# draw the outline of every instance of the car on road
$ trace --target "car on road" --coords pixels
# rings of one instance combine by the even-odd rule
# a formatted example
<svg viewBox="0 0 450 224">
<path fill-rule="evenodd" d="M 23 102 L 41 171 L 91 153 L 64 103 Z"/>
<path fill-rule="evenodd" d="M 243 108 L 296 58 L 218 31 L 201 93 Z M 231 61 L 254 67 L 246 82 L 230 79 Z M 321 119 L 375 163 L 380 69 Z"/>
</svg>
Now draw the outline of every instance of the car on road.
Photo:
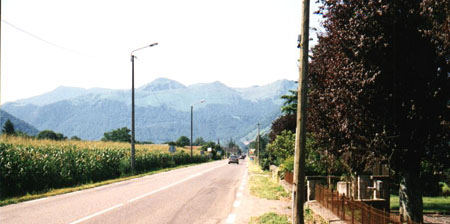
<svg viewBox="0 0 450 224">
<path fill-rule="evenodd" d="M 228 164 L 233 163 L 239 164 L 239 160 L 238 156 L 233 155 L 229 157 L 229 159 Z"/>
<path fill-rule="evenodd" d="M 240 155 L 239 159 L 245 159 L 247 157 L 245 156 L 247 155 L 243 154 L 241 155 Z"/>
</svg>

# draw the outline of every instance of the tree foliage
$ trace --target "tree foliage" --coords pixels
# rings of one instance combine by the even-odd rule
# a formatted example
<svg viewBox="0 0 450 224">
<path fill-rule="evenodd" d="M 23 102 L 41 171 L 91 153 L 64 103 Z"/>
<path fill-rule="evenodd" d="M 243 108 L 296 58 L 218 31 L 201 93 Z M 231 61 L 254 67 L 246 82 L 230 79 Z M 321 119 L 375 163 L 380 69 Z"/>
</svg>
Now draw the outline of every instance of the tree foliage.
<svg viewBox="0 0 450 224">
<path fill-rule="evenodd" d="M 37 136 L 36 135 L 37 139 L 44 139 L 55 140 L 59 141 L 61 140 L 65 140 L 68 138 L 61 133 L 55 133 L 54 131 L 50 130 L 44 130 L 40 132 L 39 132 Z"/>
<path fill-rule="evenodd" d="M 131 142 L 131 137 L 130 132 L 131 130 L 126 127 L 121 128 L 115 129 L 109 132 L 105 132 L 104 135 L 104 137 L 100 140 L 104 141 L 123 142 Z"/>
<path fill-rule="evenodd" d="M 341 158 L 351 171 L 362 172 L 368 169 L 374 161 L 388 161 L 400 179 L 400 206 L 402 213 L 418 222 L 422 221 L 422 191 L 419 178 L 421 162 L 425 160 L 431 161 L 442 169 L 449 165 L 450 153 L 448 149 L 449 135 L 449 65 L 450 59 L 449 50 L 448 15 L 449 0 L 424 0 L 420 1 L 400 0 L 395 1 L 383 0 L 354 1 L 322 0 L 323 6 L 319 12 L 326 18 L 323 24 L 326 33 L 319 36 L 319 42 L 313 49 L 310 73 L 309 121 L 310 129 L 324 153 Z"/>
<path fill-rule="evenodd" d="M 197 137 L 193 143 L 193 145 L 200 146 L 204 145 L 206 143 L 204 139 L 202 137 L 198 137 L 198 139 Z"/>
<path fill-rule="evenodd" d="M 289 114 L 283 115 L 272 122 L 271 130 L 269 134 L 270 143 L 271 142 L 273 142 L 277 136 L 278 135 L 280 135 L 282 131 L 287 130 L 292 131 L 290 132 L 295 133 L 296 127 L 296 116 L 297 116 L 294 112 L 293 114 Z"/>
<path fill-rule="evenodd" d="M 70 139 L 70 140 L 81 141 L 81 140 L 82 139 L 77 136 L 72 136 Z"/>
<path fill-rule="evenodd" d="M 4 124 L 2 129 L 2 133 L 8 135 L 14 135 L 15 133 L 14 125 L 13 124 L 10 120 L 9 118 Z"/>
<path fill-rule="evenodd" d="M 180 136 L 176 141 L 176 145 L 180 147 L 182 147 L 190 145 L 190 139 L 188 137 L 184 136 Z"/>
<path fill-rule="evenodd" d="M 294 114 L 296 114 L 297 110 L 298 100 L 298 91 L 296 90 L 289 90 L 289 94 L 281 96 L 281 99 L 285 100 L 282 107 L 281 108 L 282 112 L 287 115 Z"/>
</svg>

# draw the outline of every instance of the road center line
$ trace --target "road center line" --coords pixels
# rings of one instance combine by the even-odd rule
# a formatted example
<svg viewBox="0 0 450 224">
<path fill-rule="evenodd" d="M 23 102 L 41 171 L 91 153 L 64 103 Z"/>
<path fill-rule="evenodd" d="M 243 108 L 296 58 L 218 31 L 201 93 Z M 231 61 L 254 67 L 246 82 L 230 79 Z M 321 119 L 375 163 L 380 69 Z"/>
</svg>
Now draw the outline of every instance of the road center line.
<svg viewBox="0 0 450 224">
<path fill-rule="evenodd" d="M 140 199 L 145 197 L 156 193 L 174 186 L 194 178 L 202 175 L 212 170 L 223 166 L 227 164 L 224 164 L 208 169 L 196 174 L 188 176 L 188 177 L 173 183 L 166 186 L 150 192 L 144 194 L 129 200 L 128 201 L 128 202 L 132 202 Z"/>
<path fill-rule="evenodd" d="M 116 205 L 107 209 L 101 211 L 91 215 L 87 216 L 83 218 L 70 223 L 71 224 L 76 224 L 84 221 L 94 217 L 102 214 L 119 207 L 123 206 L 123 204 L 120 204 Z"/>
<path fill-rule="evenodd" d="M 239 207 L 241 202 L 239 201 L 235 201 L 233 205 L 233 207 Z"/>
</svg>

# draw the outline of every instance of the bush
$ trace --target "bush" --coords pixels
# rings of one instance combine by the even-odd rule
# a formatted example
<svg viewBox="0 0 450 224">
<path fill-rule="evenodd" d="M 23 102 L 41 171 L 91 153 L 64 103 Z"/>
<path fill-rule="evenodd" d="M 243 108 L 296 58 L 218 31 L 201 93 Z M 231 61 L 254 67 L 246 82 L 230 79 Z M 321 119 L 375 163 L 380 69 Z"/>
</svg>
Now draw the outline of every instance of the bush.
<svg viewBox="0 0 450 224">
<path fill-rule="evenodd" d="M 448 183 L 442 182 L 440 182 L 441 190 L 443 196 L 450 196 L 450 187 L 446 184 Z"/>
<path fill-rule="evenodd" d="M 294 156 L 290 156 L 292 157 L 289 157 L 285 160 L 283 162 L 280 166 L 281 170 L 284 172 L 288 171 L 289 172 L 293 173 L 294 169 Z"/>
</svg>

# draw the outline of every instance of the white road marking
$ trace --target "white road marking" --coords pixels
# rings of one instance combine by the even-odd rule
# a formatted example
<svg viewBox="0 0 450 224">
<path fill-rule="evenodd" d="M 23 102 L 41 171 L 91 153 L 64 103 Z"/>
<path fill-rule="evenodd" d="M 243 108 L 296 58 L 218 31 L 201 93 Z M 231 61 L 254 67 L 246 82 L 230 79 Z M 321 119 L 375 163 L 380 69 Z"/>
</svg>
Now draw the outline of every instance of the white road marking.
<svg viewBox="0 0 450 224">
<path fill-rule="evenodd" d="M 156 193 L 174 186 L 198 176 L 202 175 L 212 170 L 220 167 L 225 165 L 227 164 L 223 164 L 216 167 L 213 167 L 202 172 L 192 175 L 191 175 L 186 178 L 173 183 L 166 186 L 153 191 L 147 193 L 139 196 L 132 199 L 128 200 L 128 202 L 132 202 L 140 199 L 145 197 Z"/>
<path fill-rule="evenodd" d="M 240 192 L 238 192 L 237 195 L 238 198 L 243 196 L 244 195 Z"/>
<path fill-rule="evenodd" d="M 242 191 L 243 190 L 243 186 L 242 186 L 238 189 Z"/>
<path fill-rule="evenodd" d="M 235 201 L 233 205 L 233 207 L 239 207 L 241 202 L 239 201 Z"/>
<path fill-rule="evenodd" d="M 224 164 L 205 170 L 202 172 L 192 175 L 191 175 L 186 178 L 166 186 L 161 188 L 134 198 L 130 200 L 128 200 L 128 202 L 132 202 L 138 200 L 142 198 L 158 192 L 166 189 L 186 181 L 198 176 L 202 175 L 212 170 L 223 166 L 226 165 L 225 162 Z M 114 209 L 123 206 L 122 202 L 121 204 L 116 205 L 107 209 L 101 211 L 85 217 L 83 218 L 70 223 L 71 224 L 76 224 L 97 216 Z M 234 218 L 233 221 L 234 223 Z"/>
<path fill-rule="evenodd" d="M 42 201 L 48 199 L 47 196 L 46 198 L 42 198 L 29 201 L 23 203 L 27 203 L 26 204 L 35 202 Z"/>
<path fill-rule="evenodd" d="M 85 217 L 83 218 L 70 223 L 71 224 L 76 224 L 84 221 L 94 217 L 102 214 L 112 210 L 119 207 L 123 206 L 123 204 L 119 204 L 115 206 L 109 208 L 96 213 Z"/>
<path fill-rule="evenodd" d="M 236 216 L 236 214 L 230 214 L 227 219 L 226 222 L 228 224 L 230 224 L 234 223 Z"/>
</svg>

